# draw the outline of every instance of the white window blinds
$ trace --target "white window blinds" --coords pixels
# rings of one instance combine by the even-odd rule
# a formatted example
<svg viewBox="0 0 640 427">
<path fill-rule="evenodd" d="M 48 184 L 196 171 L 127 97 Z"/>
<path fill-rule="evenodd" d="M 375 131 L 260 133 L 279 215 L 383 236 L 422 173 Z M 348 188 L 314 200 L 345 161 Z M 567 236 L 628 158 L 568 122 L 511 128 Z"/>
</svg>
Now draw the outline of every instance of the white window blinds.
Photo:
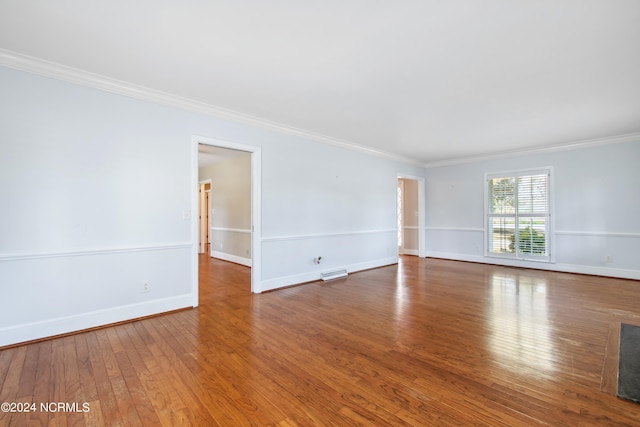
<svg viewBox="0 0 640 427">
<path fill-rule="evenodd" d="M 487 246 L 487 255 L 531 260 L 550 261 L 550 187 L 550 170 L 546 170 L 528 171 L 516 173 L 494 174 L 487 176 L 487 220 L 486 224 Z"/>
</svg>

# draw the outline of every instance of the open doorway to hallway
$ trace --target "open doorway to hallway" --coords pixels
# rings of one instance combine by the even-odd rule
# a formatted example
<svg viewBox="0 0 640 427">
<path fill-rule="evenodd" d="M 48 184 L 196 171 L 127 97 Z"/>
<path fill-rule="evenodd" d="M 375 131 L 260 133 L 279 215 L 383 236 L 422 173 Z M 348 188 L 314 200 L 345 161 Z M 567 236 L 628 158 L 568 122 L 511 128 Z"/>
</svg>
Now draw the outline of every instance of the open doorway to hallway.
<svg viewBox="0 0 640 427">
<path fill-rule="evenodd" d="M 252 146 L 200 136 L 192 136 L 191 199 L 191 212 L 198 213 L 191 216 L 191 235 L 194 242 L 191 261 L 191 292 L 194 307 L 198 306 L 200 279 L 199 281 L 200 259 L 205 257 L 223 260 L 248 267 L 250 278 L 250 292 L 261 293 L 261 250 L 259 237 L 261 232 L 260 203 L 261 197 L 261 151 L 259 147 Z M 200 253 L 201 247 L 199 243 L 201 234 L 205 238 L 208 233 L 209 246 L 204 254 Z M 200 185 L 210 183 L 208 198 L 199 196 Z M 200 216 L 201 208 L 207 211 L 208 221 L 203 220 Z"/>
<path fill-rule="evenodd" d="M 252 235 L 251 225 L 252 221 L 251 214 L 251 153 L 239 150 L 199 144 L 198 151 L 199 209 L 199 252 L 204 253 L 208 243 L 208 252 L 209 256 L 251 267 L 252 263 L 251 249 Z"/>
<path fill-rule="evenodd" d="M 399 176 L 397 189 L 398 255 L 411 255 L 424 257 L 424 197 L 423 193 L 424 183 L 423 179 L 417 179 Z"/>
</svg>

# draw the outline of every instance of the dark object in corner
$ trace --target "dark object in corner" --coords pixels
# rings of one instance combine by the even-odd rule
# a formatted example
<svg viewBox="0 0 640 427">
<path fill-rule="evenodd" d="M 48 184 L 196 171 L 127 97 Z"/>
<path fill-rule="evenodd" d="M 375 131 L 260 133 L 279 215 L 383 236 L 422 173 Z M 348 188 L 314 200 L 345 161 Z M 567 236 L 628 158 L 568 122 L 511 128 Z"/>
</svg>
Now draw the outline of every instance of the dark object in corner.
<svg viewBox="0 0 640 427">
<path fill-rule="evenodd" d="M 617 395 L 618 397 L 640 403 L 640 326 L 636 326 L 622 323 L 621 326 L 619 356 L 618 385 Z"/>
</svg>

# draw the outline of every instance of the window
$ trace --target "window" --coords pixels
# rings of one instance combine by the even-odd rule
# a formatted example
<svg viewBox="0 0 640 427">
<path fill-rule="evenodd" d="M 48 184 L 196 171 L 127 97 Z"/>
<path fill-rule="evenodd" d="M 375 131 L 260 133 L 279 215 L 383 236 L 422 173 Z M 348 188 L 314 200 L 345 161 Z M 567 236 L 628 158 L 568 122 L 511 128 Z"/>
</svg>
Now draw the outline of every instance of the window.
<svg viewBox="0 0 640 427">
<path fill-rule="evenodd" d="M 550 238 L 551 234 L 550 225 L 550 169 L 509 173 L 489 174 L 486 180 L 487 184 L 486 191 L 487 197 L 486 216 L 487 256 L 493 256 L 529 260 L 550 261 Z"/>
</svg>

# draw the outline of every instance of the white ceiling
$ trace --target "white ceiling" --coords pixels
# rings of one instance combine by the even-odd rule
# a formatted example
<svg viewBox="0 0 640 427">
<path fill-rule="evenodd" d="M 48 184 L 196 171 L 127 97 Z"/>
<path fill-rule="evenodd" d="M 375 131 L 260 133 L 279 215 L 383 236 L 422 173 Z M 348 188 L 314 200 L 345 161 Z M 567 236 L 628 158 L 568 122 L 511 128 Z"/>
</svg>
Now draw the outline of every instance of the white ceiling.
<svg viewBox="0 0 640 427">
<path fill-rule="evenodd" d="M 313 134 L 426 163 L 553 146 L 640 132 L 640 0 L 421 0 L 411 1 L 339 0 L 308 1 L 290 0 L 109 0 L 1 0 L 0 5 L 0 49 L 26 55 L 157 90 Z"/>
</svg>

